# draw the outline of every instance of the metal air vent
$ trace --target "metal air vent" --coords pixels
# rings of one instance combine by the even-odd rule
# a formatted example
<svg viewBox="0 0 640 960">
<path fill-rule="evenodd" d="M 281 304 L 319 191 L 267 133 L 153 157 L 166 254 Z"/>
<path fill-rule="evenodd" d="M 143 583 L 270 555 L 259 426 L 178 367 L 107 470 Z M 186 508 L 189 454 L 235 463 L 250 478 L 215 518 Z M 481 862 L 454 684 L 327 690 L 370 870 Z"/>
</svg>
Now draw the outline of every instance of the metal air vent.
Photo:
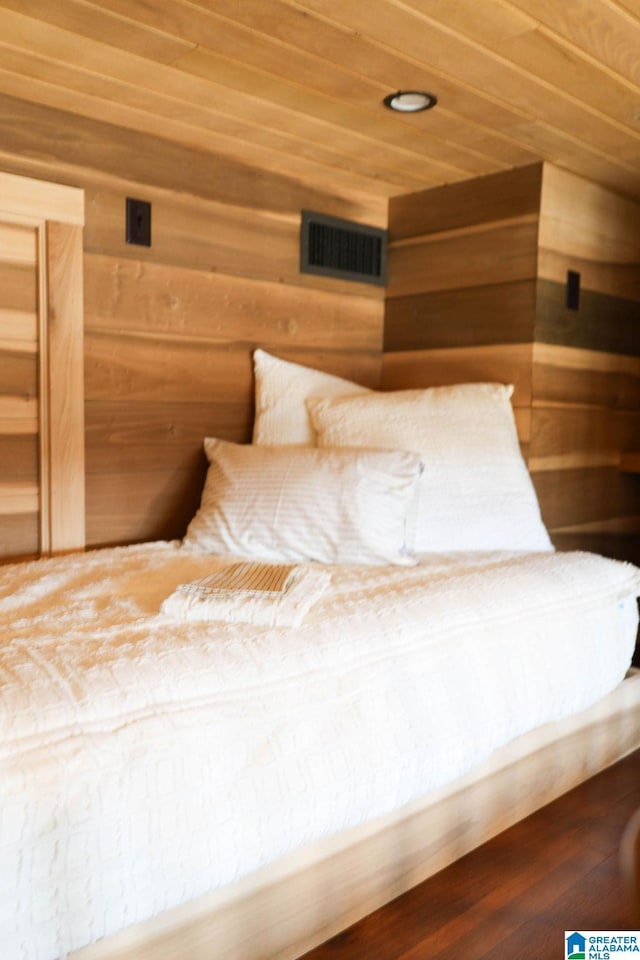
<svg viewBox="0 0 640 960">
<path fill-rule="evenodd" d="M 301 236 L 301 271 L 348 280 L 386 285 L 387 234 L 385 230 L 362 224 L 307 211 L 302 211 Z"/>
</svg>

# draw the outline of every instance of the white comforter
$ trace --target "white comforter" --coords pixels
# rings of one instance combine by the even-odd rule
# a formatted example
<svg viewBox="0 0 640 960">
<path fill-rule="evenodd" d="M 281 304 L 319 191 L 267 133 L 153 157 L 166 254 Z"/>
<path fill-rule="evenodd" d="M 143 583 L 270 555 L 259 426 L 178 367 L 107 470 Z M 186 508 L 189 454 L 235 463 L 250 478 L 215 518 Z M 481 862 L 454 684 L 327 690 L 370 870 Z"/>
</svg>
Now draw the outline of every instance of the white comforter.
<svg viewBox="0 0 640 960">
<path fill-rule="evenodd" d="M 177 544 L 160 543 L 0 568 L 0 941 L 3 960 L 48 960 L 233 880 L 305 842 L 380 815 L 466 772 L 502 743 L 535 726 L 579 711 L 615 687 L 626 673 L 634 646 L 640 571 L 588 554 L 481 555 L 426 558 L 417 568 L 332 567 L 332 582 L 298 629 L 174 622 L 158 611 L 178 583 L 211 573 L 221 561 L 184 552 Z"/>
</svg>

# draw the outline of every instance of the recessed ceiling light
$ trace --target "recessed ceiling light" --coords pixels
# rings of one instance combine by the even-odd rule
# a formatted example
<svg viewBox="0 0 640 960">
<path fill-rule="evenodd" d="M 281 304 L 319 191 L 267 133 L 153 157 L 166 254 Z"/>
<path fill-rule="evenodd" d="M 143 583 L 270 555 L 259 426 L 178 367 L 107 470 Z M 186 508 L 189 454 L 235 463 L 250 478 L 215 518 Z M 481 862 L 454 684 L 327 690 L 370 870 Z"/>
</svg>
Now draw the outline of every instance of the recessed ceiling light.
<svg viewBox="0 0 640 960">
<path fill-rule="evenodd" d="M 383 101 L 388 108 L 396 111 L 408 113 L 417 112 L 429 109 L 434 106 L 438 102 L 436 96 L 430 93 L 421 91 L 399 91 L 389 95 Z"/>
</svg>

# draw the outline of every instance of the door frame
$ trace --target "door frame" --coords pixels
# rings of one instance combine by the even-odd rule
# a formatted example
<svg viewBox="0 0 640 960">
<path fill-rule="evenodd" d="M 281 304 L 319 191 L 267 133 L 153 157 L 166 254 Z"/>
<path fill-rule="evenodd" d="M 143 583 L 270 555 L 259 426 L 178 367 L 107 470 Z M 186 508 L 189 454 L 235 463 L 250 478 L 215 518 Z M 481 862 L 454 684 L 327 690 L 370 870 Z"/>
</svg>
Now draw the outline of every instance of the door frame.
<svg viewBox="0 0 640 960">
<path fill-rule="evenodd" d="M 83 258 L 84 190 L 72 187 L 0 172 L 0 217 L 5 221 L 35 227 L 37 240 L 38 298 L 38 343 L 39 501 L 40 554 L 50 554 L 85 548 L 85 480 L 83 302 Z"/>
</svg>

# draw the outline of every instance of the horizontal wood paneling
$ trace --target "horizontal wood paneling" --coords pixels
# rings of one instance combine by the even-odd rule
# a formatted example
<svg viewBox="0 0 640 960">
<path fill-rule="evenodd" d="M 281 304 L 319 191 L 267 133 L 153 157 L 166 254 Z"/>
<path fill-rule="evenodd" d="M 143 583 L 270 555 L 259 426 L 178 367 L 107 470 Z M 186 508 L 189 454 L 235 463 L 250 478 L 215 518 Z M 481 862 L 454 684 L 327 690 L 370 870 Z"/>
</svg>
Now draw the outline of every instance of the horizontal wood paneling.
<svg viewBox="0 0 640 960">
<path fill-rule="evenodd" d="M 108 401 L 126 397 L 131 401 L 144 401 L 184 403 L 253 404 L 253 378 L 251 345 L 215 340 L 181 338 L 162 335 L 92 331 L 87 332 L 85 343 L 85 369 L 87 381 L 87 399 Z M 301 347 L 297 350 L 283 350 L 269 339 L 254 341 L 273 350 L 284 358 L 306 363 L 340 375 L 344 372 L 365 385 L 378 386 L 380 357 L 374 353 L 361 355 L 346 351 L 341 355 Z"/>
<path fill-rule="evenodd" d="M 490 381 L 514 384 L 513 402 L 522 453 L 528 454 L 531 428 L 531 369 L 535 312 L 537 221 L 542 170 L 537 165 L 527 168 L 390 201 L 389 287 L 385 315 L 383 388 L 387 390 L 426 387 L 454 383 Z"/>
<path fill-rule="evenodd" d="M 182 194 L 178 196 L 145 183 L 143 190 L 144 197 L 153 204 L 153 249 L 123 245 L 123 198 L 121 193 L 93 188 L 87 191 L 87 204 L 91 217 L 85 228 L 85 251 L 99 255 L 133 259 L 141 263 L 167 264 L 216 274 L 285 283 L 317 290 L 324 288 L 334 294 L 361 295 L 362 285 L 299 273 L 300 210 L 294 208 L 286 213 L 207 200 Z M 353 217 L 344 205 L 337 207 L 332 197 L 322 198 L 320 212 L 329 212 L 334 207 L 342 211 L 342 216 Z M 366 297 L 384 299 L 384 289 L 367 286 Z M 370 223 L 371 211 L 361 212 L 356 218 Z M 384 227 L 387 221 L 376 215 L 374 221 Z"/>
<path fill-rule="evenodd" d="M 87 545 L 93 545 L 181 535 L 199 501 L 204 473 L 203 436 L 215 435 L 238 441 L 250 439 L 253 417 L 252 350 L 259 345 L 283 357 L 325 369 L 374 387 L 380 386 L 383 330 L 384 291 L 372 285 L 299 274 L 300 215 L 303 208 L 385 227 L 387 187 L 361 192 L 347 163 L 337 183 L 310 174 L 323 163 L 302 157 L 293 168 L 282 172 L 266 146 L 262 163 L 248 163 L 242 149 L 225 153 L 225 132 L 213 122 L 207 142 L 190 143 L 188 116 L 179 142 L 164 138 L 162 124 L 132 130 L 93 116 L 83 117 L 0 93 L 3 128 L 0 159 L 13 174 L 32 174 L 86 189 L 84 240 L 84 358 Z M 152 205 L 152 247 L 146 248 L 125 243 L 125 197 L 148 199 Z M 11 285 L 12 300 L 0 305 L 0 334 L 23 310 L 24 283 L 17 263 Z M 11 349 L 15 370 L 23 358 L 14 342 Z M 23 398 L 12 391 L 9 398 L 13 407 Z"/>
<path fill-rule="evenodd" d="M 21 311 L 28 313 L 35 314 L 36 291 L 36 279 L 33 264 L 8 262 L 2 264 L 2 310 Z"/>
<path fill-rule="evenodd" d="M 392 298 L 438 290 L 449 290 L 455 287 L 475 287 L 488 284 L 505 283 L 530 279 L 536 276 L 537 240 L 537 219 L 534 214 L 522 218 L 439 234 L 434 233 L 407 241 L 399 241 L 389 262 L 387 295 Z"/>
<path fill-rule="evenodd" d="M 0 260 L 5 267 L 9 264 L 26 264 L 32 269 L 36 261 L 36 236 L 33 228 L 14 223 L 0 223 Z"/>
<path fill-rule="evenodd" d="M 186 471 L 201 467 L 203 453 L 202 442 L 205 437 L 218 437 L 231 440 L 249 440 L 251 436 L 253 407 L 245 398 L 243 402 L 162 402 L 126 400 L 120 401 L 88 401 L 86 406 L 87 418 L 87 474 L 124 473 L 128 470 L 139 472 L 179 469 Z"/>
<path fill-rule="evenodd" d="M 20 480 L 32 484 L 38 473 L 38 434 L 30 429 L 28 431 L 21 429 L 23 421 L 8 422 L 6 432 L 2 431 L 3 421 L 0 421 L 0 485 Z M 31 421 L 26 422 L 31 428 Z"/>
<path fill-rule="evenodd" d="M 36 230 L 32 227 L 4 221 L 0 212 L 0 560 L 37 553 L 39 546 L 39 506 L 38 485 L 39 463 L 38 415 L 38 346 L 36 280 Z"/>
<path fill-rule="evenodd" d="M 448 349 L 399 351 L 385 353 L 383 363 L 383 389 L 390 390 L 446 385 L 450 383 L 479 382 L 487 381 L 514 384 L 513 402 L 515 406 L 530 408 L 531 401 L 531 366 L 532 344 L 507 344 L 471 347 L 452 347 Z"/>
<path fill-rule="evenodd" d="M 563 406 L 547 406 L 535 401 L 532 411 L 532 425 L 529 467 L 532 471 L 602 466 L 619 466 L 621 450 L 640 449 L 640 413 L 625 413 L 606 407 L 569 405 Z"/>
<path fill-rule="evenodd" d="M 589 183 L 553 166 L 544 166 L 541 202 L 538 296 L 534 355 L 532 437 L 530 466 L 543 503 L 543 512 L 556 545 L 592 548 L 626 557 L 634 554 L 628 542 L 640 537 L 640 485 L 636 476 L 620 472 L 620 454 L 640 448 L 640 206 L 596 184 Z M 582 282 L 578 310 L 566 309 L 566 270 L 578 271 Z"/>
<path fill-rule="evenodd" d="M 26 400 L 37 397 L 37 367 L 36 344 L 18 341 L 0 341 L 0 362 L 2 369 L 2 378 L 0 389 L 2 396 L 13 396 Z"/>
<path fill-rule="evenodd" d="M 596 533 L 565 533 L 555 532 L 552 537 L 556 549 L 564 551 L 578 550 L 601 554 L 611 558 L 633 563 L 640 567 L 640 537 L 637 532 L 629 534 L 603 531 Z M 636 661 L 639 656 L 636 652 Z"/>
<path fill-rule="evenodd" d="M 19 557 L 24 558 L 37 555 L 39 551 L 40 540 L 39 533 L 39 513 L 37 505 L 31 511 L 19 503 L 3 497 L 0 491 L 0 563 L 4 560 Z"/>
<path fill-rule="evenodd" d="M 552 535 L 555 531 L 577 533 L 581 530 L 586 533 L 603 531 L 620 532 L 620 525 L 625 525 L 629 518 L 634 517 L 634 528 L 640 533 L 640 513 L 639 509 L 640 481 L 636 476 L 621 473 L 616 465 L 592 468 L 546 470 L 533 472 L 533 480 L 540 499 L 543 517 Z"/>
<path fill-rule="evenodd" d="M 581 285 L 579 310 L 571 310 L 566 308 L 566 284 L 539 278 L 537 286 L 537 302 L 536 337 L 539 342 L 567 345 L 588 350 L 637 356 L 640 324 L 640 299 L 632 300 L 588 289 Z M 603 317 L 607 317 L 607 322 L 603 324 Z"/>
<path fill-rule="evenodd" d="M 390 202 L 389 286 L 385 315 L 383 387 L 388 390 L 466 382 L 491 381 L 515 384 L 513 401 L 521 447 L 527 455 L 531 424 L 531 367 L 536 287 L 537 223 L 542 172 L 540 165 L 395 199 Z"/>
<path fill-rule="evenodd" d="M 412 237 L 390 243 L 393 283 L 385 317 L 384 387 L 391 389 L 467 380 L 493 379 L 515 383 L 514 404 L 521 443 L 538 494 L 544 519 L 557 547 L 599 549 L 611 555 L 637 556 L 629 543 L 640 536 L 640 484 L 638 475 L 620 472 L 620 454 L 640 449 L 640 207 L 606 190 L 546 165 L 504 177 L 505 194 L 528 224 L 506 223 L 500 175 L 390 202 L 391 237 Z M 568 311 L 565 304 L 566 270 L 580 270 L 582 283 L 579 311 Z M 470 284 L 485 252 L 488 262 L 485 285 Z M 510 232 L 514 246 L 511 257 L 489 237 L 506 238 Z M 526 263 L 529 275 L 514 283 L 512 269 L 517 263 Z M 448 259 L 430 255 L 445 245 Z"/>
<path fill-rule="evenodd" d="M 195 342 L 199 340 L 222 345 L 251 345 L 269 338 L 273 344 L 312 344 L 315 350 L 380 353 L 382 341 L 381 317 L 382 305 L 378 292 L 372 293 L 362 284 L 351 284 L 348 295 L 328 289 L 309 289 L 291 284 L 184 267 L 174 264 L 123 260 L 87 253 L 85 260 L 87 310 L 86 331 L 132 332 L 141 335 L 161 335 Z"/>
<path fill-rule="evenodd" d="M 389 203 L 390 239 L 392 243 L 411 237 L 418 237 L 521 217 L 538 214 L 542 184 L 542 164 L 538 163 L 509 171 L 472 179 L 464 182 L 391 198 Z"/>
<path fill-rule="evenodd" d="M 21 310 L 4 307 L 0 307 L 0 340 L 20 340 L 35 343 L 38 338 L 37 314 L 32 310 Z"/>
<path fill-rule="evenodd" d="M 635 410 L 640 409 L 640 356 L 633 357 L 583 349 L 571 346 L 558 346 L 535 342 L 533 349 L 533 387 L 538 403 L 569 403 L 586 404 L 610 408 Z"/>
<path fill-rule="evenodd" d="M 601 294 L 629 301 L 640 301 L 640 279 L 636 265 L 632 262 L 621 261 L 609 262 L 603 259 L 590 259 L 576 255 L 575 251 L 565 252 L 540 248 L 538 259 L 538 270 L 541 281 L 549 281 L 565 286 L 568 269 L 579 273 L 582 291 L 597 291 Z"/>
<path fill-rule="evenodd" d="M 596 267 L 601 264 L 632 266 L 640 261 L 640 204 L 607 188 L 599 183 L 583 179 L 553 164 L 545 164 L 543 170 L 539 248 L 541 253 L 550 252 L 589 261 Z M 548 276 L 541 270 L 541 277 Z"/>
<path fill-rule="evenodd" d="M 199 501 L 204 474 L 203 437 L 217 436 L 240 442 L 250 441 L 253 421 L 253 384 L 252 351 L 257 344 L 279 355 L 378 387 L 380 382 L 383 307 L 377 290 L 366 296 L 361 285 L 338 284 L 335 291 L 324 281 L 318 290 L 249 276 L 261 271 L 248 252 L 246 277 L 161 262 L 140 261 L 95 253 L 86 254 L 85 292 L 86 304 L 85 338 L 88 540 L 92 544 L 181 536 Z M 224 232 L 211 231 L 217 245 L 223 244 Z M 149 509 L 148 503 L 163 503 L 163 509 Z"/>
<path fill-rule="evenodd" d="M 306 185 L 287 175 L 248 166 L 238 159 L 210 154 L 143 133 L 136 133 L 0 96 L 6 132 L 1 148 L 14 173 L 32 172 L 87 189 L 84 241 L 84 331 L 87 545 L 181 535 L 199 501 L 204 473 L 202 438 L 210 434 L 240 441 L 250 440 L 253 416 L 252 350 L 258 345 L 282 356 L 349 377 L 373 387 L 380 386 L 384 292 L 377 287 L 299 274 L 299 218 L 302 207 L 385 225 L 385 205 L 346 191 Z M 24 369 L 34 359 L 15 336 L 16 321 L 32 324 L 26 269 L 13 263 L 4 303 L 0 303 L 0 333 L 10 332 L 8 348 L 0 336 L 0 349 L 11 355 L 0 405 L 0 421 L 17 409 L 33 418 L 34 370 L 28 397 Z M 146 248 L 125 244 L 125 196 L 149 199 L 152 204 L 152 247 Z"/>
<path fill-rule="evenodd" d="M 521 281 L 429 292 L 389 299 L 386 306 L 385 335 L 384 352 L 446 348 L 454 344 L 464 347 L 531 342 L 533 337 L 536 297 L 536 280 L 530 279 Z"/>
<path fill-rule="evenodd" d="M 127 469 L 119 473 L 88 473 L 86 483 L 87 502 L 90 506 L 87 515 L 87 541 L 94 546 L 140 541 L 181 538 L 198 507 L 205 478 L 206 462 L 203 455 L 197 468 L 185 469 L 176 468 L 150 471 L 138 471 Z"/>
</svg>

